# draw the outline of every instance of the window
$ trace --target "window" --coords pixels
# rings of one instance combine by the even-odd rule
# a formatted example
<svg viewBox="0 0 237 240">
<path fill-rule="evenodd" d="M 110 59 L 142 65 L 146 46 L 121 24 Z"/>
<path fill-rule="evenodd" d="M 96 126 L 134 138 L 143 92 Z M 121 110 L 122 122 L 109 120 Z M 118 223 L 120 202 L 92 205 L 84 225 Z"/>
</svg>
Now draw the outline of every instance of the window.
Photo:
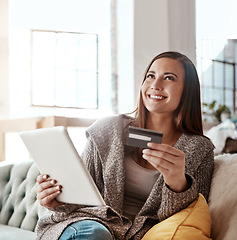
<svg viewBox="0 0 237 240">
<path fill-rule="evenodd" d="M 66 32 L 46 31 L 32 30 L 32 96 L 31 100 L 33 106 L 56 107 L 76 108 L 97 109 L 98 105 L 98 38 L 97 34 L 76 33 Z"/>
<path fill-rule="evenodd" d="M 203 39 L 202 43 L 200 63 L 201 67 L 202 97 L 202 102 L 207 103 L 211 103 L 214 99 L 218 104 L 225 105 L 230 109 L 232 113 L 237 113 L 237 40 L 233 39 L 226 40 L 210 39 Z"/>
</svg>

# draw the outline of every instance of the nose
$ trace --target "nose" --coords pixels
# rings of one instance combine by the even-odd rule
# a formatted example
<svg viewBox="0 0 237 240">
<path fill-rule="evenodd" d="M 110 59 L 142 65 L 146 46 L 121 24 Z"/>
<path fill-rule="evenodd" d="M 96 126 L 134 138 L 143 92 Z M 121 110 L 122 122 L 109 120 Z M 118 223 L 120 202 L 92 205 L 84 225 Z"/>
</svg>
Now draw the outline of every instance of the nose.
<svg viewBox="0 0 237 240">
<path fill-rule="evenodd" d="M 157 78 L 152 82 L 151 87 L 151 89 L 154 90 L 163 90 L 163 87 L 160 79 L 158 78 Z"/>
</svg>

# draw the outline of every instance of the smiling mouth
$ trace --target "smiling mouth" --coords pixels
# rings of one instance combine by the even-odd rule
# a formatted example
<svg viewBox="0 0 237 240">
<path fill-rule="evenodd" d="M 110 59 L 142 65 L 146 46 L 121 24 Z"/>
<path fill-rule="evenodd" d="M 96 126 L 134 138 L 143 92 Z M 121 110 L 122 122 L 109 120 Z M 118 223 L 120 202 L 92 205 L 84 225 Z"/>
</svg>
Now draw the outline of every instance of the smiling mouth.
<svg viewBox="0 0 237 240">
<path fill-rule="evenodd" d="M 159 95 L 149 95 L 147 96 L 151 99 L 155 99 L 162 100 L 166 98 L 166 97 Z"/>
</svg>

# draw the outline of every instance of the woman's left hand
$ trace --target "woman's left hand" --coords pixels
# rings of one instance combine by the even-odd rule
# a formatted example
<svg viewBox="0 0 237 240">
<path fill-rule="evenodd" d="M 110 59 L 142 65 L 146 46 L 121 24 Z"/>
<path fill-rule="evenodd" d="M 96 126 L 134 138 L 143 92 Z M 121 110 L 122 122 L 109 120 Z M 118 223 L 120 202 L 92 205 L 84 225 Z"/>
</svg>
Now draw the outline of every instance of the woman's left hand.
<svg viewBox="0 0 237 240">
<path fill-rule="evenodd" d="M 171 190 L 175 192 L 181 192 L 186 190 L 188 186 L 187 181 L 185 175 L 185 153 L 169 145 L 163 144 L 152 143 L 148 143 L 148 147 L 152 149 L 144 149 L 143 152 L 143 158 L 149 162 L 149 163 L 163 174 L 164 180 Z"/>
</svg>

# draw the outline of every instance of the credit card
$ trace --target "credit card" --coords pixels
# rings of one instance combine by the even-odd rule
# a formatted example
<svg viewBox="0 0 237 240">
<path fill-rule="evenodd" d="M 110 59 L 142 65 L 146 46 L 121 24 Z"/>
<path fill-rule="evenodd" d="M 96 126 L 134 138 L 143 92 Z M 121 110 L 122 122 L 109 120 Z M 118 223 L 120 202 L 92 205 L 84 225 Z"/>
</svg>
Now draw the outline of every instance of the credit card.
<svg viewBox="0 0 237 240">
<path fill-rule="evenodd" d="M 140 128 L 129 126 L 129 131 L 126 143 L 126 145 L 141 148 L 148 148 L 147 145 L 148 142 L 161 143 L 162 141 L 163 133 L 152 130 L 151 130 Z"/>
</svg>

